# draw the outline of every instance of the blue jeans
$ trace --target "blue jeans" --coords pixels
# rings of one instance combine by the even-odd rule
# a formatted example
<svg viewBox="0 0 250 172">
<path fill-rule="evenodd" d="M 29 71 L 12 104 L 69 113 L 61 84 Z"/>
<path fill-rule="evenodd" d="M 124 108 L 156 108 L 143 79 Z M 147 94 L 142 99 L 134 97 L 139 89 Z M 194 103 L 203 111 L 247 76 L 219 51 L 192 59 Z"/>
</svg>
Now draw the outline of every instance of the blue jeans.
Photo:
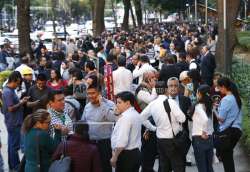
<svg viewBox="0 0 250 172">
<path fill-rule="evenodd" d="M 213 164 L 213 141 L 211 136 L 206 140 L 201 138 L 200 136 L 193 136 L 192 143 L 194 151 L 194 154 L 197 166 L 199 172 L 214 172 L 213 169 L 212 162 Z"/>
<path fill-rule="evenodd" d="M 17 170 L 19 165 L 20 161 L 18 153 L 18 151 L 20 148 L 20 139 L 21 135 L 20 131 L 20 127 L 17 127 L 13 128 L 7 128 L 8 134 L 8 159 L 9 169 L 13 170 Z"/>
</svg>

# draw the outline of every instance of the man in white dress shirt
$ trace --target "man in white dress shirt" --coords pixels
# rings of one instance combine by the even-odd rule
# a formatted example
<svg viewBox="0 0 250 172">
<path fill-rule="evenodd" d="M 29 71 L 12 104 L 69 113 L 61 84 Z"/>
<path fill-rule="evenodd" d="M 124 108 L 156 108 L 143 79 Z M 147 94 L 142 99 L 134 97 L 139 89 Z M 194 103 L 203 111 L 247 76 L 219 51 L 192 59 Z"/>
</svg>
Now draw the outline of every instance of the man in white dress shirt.
<svg viewBox="0 0 250 172">
<path fill-rule="evenodd" d="M 118 59 L 118 66 L 119 66 L 117 70 L 113 71 L 113 77 L 114 91 L 114 95 L 116 95 L 121 92 L 126 91 L 131 91 L 132 84 L 133 80 L 133 77 L 131 71 L 125 68 L 126 64 L 126 57 L 122 56 L 121 55 Z"/>
<path fill-rule="evenodd" d="M 171 110 L 170 114 L 171 118 L 171 124 L 166 111 L 165 110 L 163 102 L 167 99 L 167 95 L 159 95 L 157 99 L 151 102 L 141 113 L 142 118 L 144 126 L 152 131 L 156 131 L 157 141 L 159 154 L 160 160 L 159 158 L 160 163 L 159 164 L 160 172 L 169 172 L 173 170 L 175 172 L 185 172 L 185 167 L 183 155 L 175 146 L 173 141 L 174 135 L 173 137 L 173 132 L 177 135 L 182 129 L 181 123 L 185 122 L 186 117 L 182 111 L 177 104 L 175 100 L 171 99 L 168 99 L 169 105 Z M 155 127 L 147 120 L 151 115 L 155 123 Z M 173 127 L 173 131 L 172 132 L 172 127 Z"/>
<path fill-rule="evenodd" d="M 116 172 L 139 172 L 140 164 L 140 158 L 141 136 L 141 130 L 142 122 L 141 117 L 138 112 L 134 109 L 133 105 L 135 100 L 134 95 L 130 92 L 126 91 L 118 94 L 117 97 L 117 107 L 116 111 L 118 115 L 118 120 L 114 128 L 111 139 L 112 151 L 113 149 L 112 157 L 110 161 L 112 166 L 116 168 Z"/>
<path fill-rule="evenodd" d="M 142 55 L 139 59 L 139 61 L 136 67 L 133 72 L 133 77 L 134 79 L 138 77 L 139 77 L 139 81 L 138 85 L 139 84 L 142 82 L 143 78 L 143 74 L 146 72 L 152 71 L 156 71 L 156 69 L 150 65 L 150 63 L 149 59 L 145 54 L 143 57 Z"/>
</svg>

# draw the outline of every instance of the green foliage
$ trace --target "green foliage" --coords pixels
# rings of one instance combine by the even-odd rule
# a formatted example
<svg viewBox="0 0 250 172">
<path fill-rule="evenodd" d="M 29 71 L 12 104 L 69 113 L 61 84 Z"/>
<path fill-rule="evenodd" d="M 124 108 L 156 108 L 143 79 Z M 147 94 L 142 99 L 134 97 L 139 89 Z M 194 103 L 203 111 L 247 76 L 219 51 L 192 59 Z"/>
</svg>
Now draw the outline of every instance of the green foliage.
<svg viewBox="0 0 250 172">
<path fill-rule="evenodd" d="M 0 88 L 1 88 L 3 84 L 7 79 L 11 73 L 13 71 L 8 70 L 0 72 Z"/>
<path fill-rule="evenodd" d="M 250 149 L 250 123 L 249 108 L 247 107 L 247 103 L 244 102 L 243 111 L 244 114 L 243 119 L 243 135 L 242 140 L 245 146 L 246 146 L 249 151 Z"/>
<path fill-rule="evenodd" d="M 238 60 L 240 59 L 236 57 L 232 67 L 233 70 L 232 75 L 232 79 L 234 80 L 238 87 L 240 91 L 241 96 L 243 99 L 243 115 L 244 113 L 243 120 L 243 135 L 242 140 L 243 142 L 250 151 L 250 113 L 249 115 L 250 109 L 250 87 L 249 83 L 250 79 L 250 65 L 248 64 L 243 60 Z M 243 35 L 248 33 L 240 33 L 243 34 Z"/>
<path fill-rule="evenodd" d="M 249 50 L 250 50 L 250 31 L 245 31 L 243 32 L 239 32 L 236 34 L 238 43 L 241 47 L 246 48 Z"/>
<path fill-rule="evenodd" d="M 70 17 L 77 18 L 75 17 L 87 16 L 85 15 L 90 16 L 91 8 L 91 3 L 94 3 L 90 1 L 92 0 L 72 0 L 71 3 L 71 10 L 72 16 Z"/>
<path fill-rule="evenodd" d="M 175 12 L 179 10 L 181 10 L 185 8 L 185 0 L 148 0 L 148 4 L 153 8 L 155 8 L 168 11 L 171 12 Z"/>
</svg>

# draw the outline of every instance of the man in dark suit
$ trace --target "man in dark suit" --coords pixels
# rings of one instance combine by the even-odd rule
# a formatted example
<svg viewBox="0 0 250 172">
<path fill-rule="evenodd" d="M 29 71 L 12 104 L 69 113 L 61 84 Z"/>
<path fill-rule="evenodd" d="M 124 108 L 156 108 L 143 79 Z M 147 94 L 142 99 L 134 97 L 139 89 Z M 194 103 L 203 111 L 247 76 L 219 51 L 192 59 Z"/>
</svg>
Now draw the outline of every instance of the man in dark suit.
<svg viewBox="0 0 250 172">
<path fill-rule="evenodd" d="M 204 46 L 201 51 L 201 52 L 203 55 L 203 57 L 201 59 L 201 76 L 202 82 L 205 84 L 209 84 L 207 85 L 212 86 L 213 82 L 213 77 L 214 71 L 216 67 L 216 65 L 215 56 L 210 52 L 208 47 L 206 46 Z"/>
<path fill-rule="evenodd" d="M 181 71 L 179 67 L 176 64 L 176 56 L 174 55 L 168 55 L 164 61 L 164 64 L 162 66 L 161 71 L 160 69 L 159 81 L 164 81 L 165 83 L 167 82 L 169 78 L 173 77 L 177 77 L 178 78 Z"/>
<path fill-rule="evenodd" d="M 178 78 L 174 77 L 170 77 L 167 82 L 168 90 L 168 96 L 170 99 L 174 99 L 179 106 L 182 111 L 185 115 L 186 116 L 186 120 L 182 125 L 184 130 L 185 129 L 189 134 L 188 121 L 189 120 L 191 120 L 191 118 L 188 113 L 191 107 L 191 100 L 187 97 L 184 96 L 179 93 L 179 82 Z M 187 162 L 186 160 L 186 165 L 191 165 L 191 162 Z"/>
</svg>

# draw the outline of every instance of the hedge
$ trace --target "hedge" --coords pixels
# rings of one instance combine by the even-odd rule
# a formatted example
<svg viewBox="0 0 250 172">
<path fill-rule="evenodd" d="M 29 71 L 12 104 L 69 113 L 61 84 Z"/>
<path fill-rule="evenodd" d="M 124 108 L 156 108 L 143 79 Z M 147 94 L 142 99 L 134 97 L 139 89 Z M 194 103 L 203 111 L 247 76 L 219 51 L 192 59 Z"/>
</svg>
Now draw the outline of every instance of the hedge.
<svg viewBox="0 0 250 172">
<path fill-rule="evenodd" d="M 244 61 L 240 60 L 236 56 L 232 67 L 232 79 L 234 80 L 238 87 L 240 91 L 241 96 L 243 100 L 243 127 L 243 135 L 242 140 L 243 144 L 247 147 L 248 150 L 250 150 L 250 113 L 249 115 L 250 109 L 250 83 L 249 85 L 250 77 L 250 65 L 248 64 L 243 60 Z"/>
<path fill-rule="evenodd" d="M 246 49 L 250 50 L 250 31 L 241 31 L 243 32 L 238 32 L 236 35 L 238 44 L 242 47 L 244 48 L 248 48 Z"/>
</svg>

